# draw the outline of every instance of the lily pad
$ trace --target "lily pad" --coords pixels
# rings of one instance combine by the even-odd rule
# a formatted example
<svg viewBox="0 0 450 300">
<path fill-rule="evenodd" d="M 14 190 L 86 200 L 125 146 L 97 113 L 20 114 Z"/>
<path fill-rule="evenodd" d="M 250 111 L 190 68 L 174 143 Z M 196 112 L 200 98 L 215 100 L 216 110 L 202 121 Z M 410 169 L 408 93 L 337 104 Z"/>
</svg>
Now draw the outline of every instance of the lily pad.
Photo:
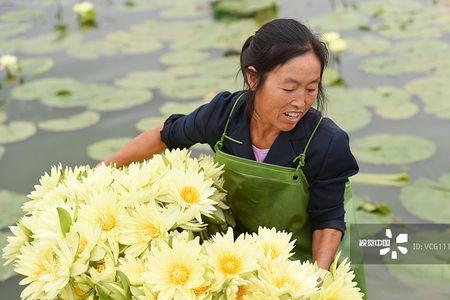
<svg viewBox="0 0 450 300">
<path fill-rule="evenodd" d="M 244 18 L 253 17 L 263 13 L 267 11 L 272 11 L 276 12 L 279 8 L 280 2 L 279 0 L 261 0 L 257 1 L 247 0 L 220 0 L 213 2 L 214 15 L 217 17 L 229 17 Z"/>
<path fill-rule="evenodd" d="M 23 204 L 27 199 L 25 196 L 18 193 L 6 190 L 0 190 L 0 230 L 10 225 L 15 224 L 18 220 L 24 213 L 21 208 Z"/>
<path fill-rule="evenodd" d="M 358 55 L 371 55 L 380 53 L 384 52 L 389 49 L 392 45 L 390 41 L 379 37 L 371 36 L 366 35 L 360 38 L 347 38 L 345 39 L 348 44 L 348 51 L 353 54 Z"/>
<path fill-rule="evenodd" d="M 366 105 L 374 108 L 376 114 L 386 119 L 406 119 L 411 117 L 415 115 L 418 111 L 418 106 L 411 101 L 410 94 L 402 89 L 397 88 L 393 87 L 383 86 L 381 87 L 376 87 L 371 94 L 366 96 L 363 100 Z"/>
<path fill-rule="evenodd" d="M 15 23 L 22 22 L 26 22 L 36 20 L 40 18 L 44 15 L 44 10 L 39 9 L 35 8 L 23 8 L 25 9 L 20 9 L 12 11 L 5 13 L 0 16 L 0 20 L 6 22 L 11 22 Z"/>
<path fill-rule="evenodd" d="M 149 117 L 141 119 L 136 125 L 136 129 L 143 132 L 148 130 L 156 126 L 157 125 L 164 123 L 164 122 L 167 118 L 168 117 L 160 116 L 152 116 L 154 117 Z"/>
<path fill-rule="evenodd" d="M 100 141 L 88 146 L 87 151 L 88 156 L 93 159 L 100 161 L 105 159 L 112 155 L 132 139 L 127 137 L 123 137 L 121 138 L 116 138 L 108 139 Z"/>
<path fill-rule="evenodd" d="M 1 123 L 7 120 L 7 115 L 5 111 L 1 110 L 0 111 L 0 123 Z"/>
<path fill-rule="evenodd" d="M 23 33 L 27 31 L 31 28 L 31 24 L 24 23 L 20 24 L 12 23 L 2 23 L 4 24 L 0 24 L 0 39 L 2 39 L 12 37 Z"/>
<path fill-rule="evenodd" d="M 361 197 L 354 195 L 352 197 L 353 201 L 353 205 L 355 212 L 356 223 L 363 224 L 391 224 L 394 220 L 394 216 L 389 207 L 385 204 L 378 204 L 372 201 L 367 197 Z M 369 236 L 377 233 L 381 230 L 375 226 L 372 228 L 364 228 L 364 234 Z"/>
<path fill-rule="evenodd" d="M 165 72 L 153 70 L 151 71 L 140 71 L 128 73 L 124 78 L 119 79 L 115 80 L 115 84 L 122 87 L 129 88 L 136 88 L 140 89 L 153 88 L 157 88 L 171 81 L 175 80 L 175 78 Z"/>
<path fill-rule="evenodd" d="M 450 217 L 449 213 L 450 209 L 450 173 L 443 173 L 436 182 L 426 178 L 421 178 L 413 182 L 412 184 L 405 187 L 401 190 L 400 197 L 403 205 L 408 211 L 417 216 L 430 222 L 441 223 L 450 223 Z"/>
<path fill-rule="evenodd" d="M 153 10 L 170 5 L 170 3 L 166 1 L 162 0 L 154 0 L 150 1 L 146 0 L 129 0 L 122 3 L 124 4 L 121 3 L 120 7 L 119 7 L 121 11 L 128 12 L 133 12 L 144 11 Z"/>
<path fill-rule="evenodd" d="M 79 59 L 86 59 L 86 60 L 99 58 L 101 56 L 111 56 L 117 53 L 117 47 L 113 44 L 105 41 L 99 40 L 101 41 L 92 41 L 81 43 L 75 43 L 69 46 L 67 50 L 67 54 L 71 57 Z"/>
<path fill-rule="evenodd" d="M 328 88 L 327 90 L 329 101 L 327 105 L 326 115 L 347 131 L 355 131 L 365 127 L 370 124 L 372 117 L 370 112 L 364 105 L 363 99 L 365 98 L 362 90 L 349 90 L 342 88 Z"/>
<path fill-rule="evenodd" d="M 439 118 L 446 119 L 450 119 L 450 91 L 448 85 L 448 76 L 429 76 L 431 77 L 420 78 L 412 81 L 408 83 L 405 87 L 406 91 L 417 95 L 421 97 L 425 104 L 425 112 L 433 115 Z"/>
<path fill-rule="evenodd" d="M 167 102 L 162 105 L 159 110 L 162 115 L 166 115 L 168 116 L 172 114 L 188 114 L 190 113 L 200 106 L 208 102 L 207 100 L 201 100 L 203 101 L 189 102 L 185 102 L 181 103 L 177 102 Z"/>
<path fill-rule="evenodd" d="M 57 132 L 78 130 L 89 127 L 95 124 L 100 120 L 100 116 L 97 112 L 87 111 L 82 113 L 65 118 L 61 118 L 44 121 L 38 123 L 38 128 L 44 130 Z"/>
<path fill-rule="evenodd" d="M 67 35 L 55 33 L 51 33 L 38 36 L 24 41 L 21 46 L 21 50 L 25 53 L 32 54 L 45 54 L 63 50 L 73 44 L 81 43 L 82 39 L 82 36 L 78 34 L 73 34 Z"/>
<path fill-rule="evenodd" d="M 209 56 L 209 54 L 204 52 L 196 51 L 179 51 L 175 52 L 170 52 L 161 56 L 160 57 L 160 62 L 165 64 L 172 65 L 178 65 L 196 63 L 206 60 Z"/>
<path fill-rule="evenodd" d="M 129 89 L 115 89 L 108 93 L 96 94 L 95 98 L 88 106 L 88 108 L 99 111 L 111 111 L 127 109 L 133 107 L 140 105 L 149 101 L 152 99 L 153 95 L 151 92 L 143 90 Z"/>
<path fill-rule="evenodd" d="M 11 277 L 15 275 L 13 268 L 14 268 L 13 264 L 4 265 L 5 261 L 2 257 L 1 255 L 0 257 L 0 282 L 4 281 Z M 0 249 L 3 249 L 7 244 L 7 235 L 2 232 L 0 232 Z"/>
<path fill-rule="evenodd" d="M 1 40 L 0 38 L 0 55 L 4 54 L 8 54 L 15 53 L 20 47 L 23 41 L 22 39 L 15 39 Z"/>
<path fill-rule="evenodd" d="M 342 31 L 346 30 L 355 29 L 368 24 L 369 20 L 368 16 L 352 8 L 346 8 L 339 6 L 335 10 L 320 17 L 312 19 L 310 23 L 312 27 L 319 31 Z"/>
<path fill-rule="evenodd" d="M 27 139 L 36 133 L 36 129 L 35 125 L 31 122 L 23 121 L 13 121 L 6 125 L 0 125 L 0 144 L 4 144 L 18 142 L 22 141 Z"/>
<path fill-rule="evenodd" d="M 178 79 L 174 81 L 168 82 L 160 87 L 161 94 L 168 97 L 175 98 L 179 100 L 183 100 L 194 99 L 202 98 L 209 93 L 217 91 L 219 88 L 223 89 L 227 88 L 224 84 L 223 79 L 210 77 L 206 76 L 197 76 L 193 76 L 185 77 Z"/>
<path fill-rule="evenodd" d="M 436 152 L 436 145 L 432 142 L 424 138 L 410 135 L 399 135 L 383 134 L 374 134 L 361 138 L 353 139 L 352 147 L 358 160 L 369 163 L 380 164 L 406 164 L 424 160 L 430 158 Z"/>
<path fill-rule="evenodd" d="M 173 5 L 161 11 L 160 15 L 164 18 L 172 18 L 176 19 L 183 18 L 189 18 L 200 17 L 206 14 L 209 10 L 209 3 L 204 0 L 187 0 L 176 4 L 178 5 Z"/>
<path fill-rule="evenodd" d="M 25 59 L 21 61 L 20 62 L 21 71 L 23 75 L 31 77 L 36 75 L 41 74 L 46 72 L 52 68 L 54 64 L 52 59 L 50 58 L 33 58 L 29 59 Z"/>
<path fill-rule="evenodd" d="M 323 74 L 322 78 L 322 82 L 324 86 L 331 86 L 337 84 L 341 81 L 341 77 L 338 70 L 331 68 L 326 68 Z"/>
</svg>

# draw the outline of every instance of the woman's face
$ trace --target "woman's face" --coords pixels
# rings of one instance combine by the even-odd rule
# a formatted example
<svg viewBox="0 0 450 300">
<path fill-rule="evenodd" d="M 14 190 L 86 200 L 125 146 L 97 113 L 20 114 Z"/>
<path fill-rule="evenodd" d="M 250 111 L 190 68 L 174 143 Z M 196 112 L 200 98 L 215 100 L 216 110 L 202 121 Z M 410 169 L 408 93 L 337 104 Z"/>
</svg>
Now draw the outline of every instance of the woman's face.
<svg viewBox="0 0 450 300">
<path fill-rule="evenodd" d="M 280 131 L 289 131 L 293 129 L 298 122 L 313 104 L 317 97 L 320 78 L 321 66 L 320 61 L 311 50 L 303 55 L 295 57 L 291 59 L 282 65 L 278 66 L 269 73 L 262 87 L 256 91 L 254 105 L 254 117 L 258 121 L 266 125 L 270 125 Z M 250 83 L 257 83 L 256 79 L 249 78 Z"/>
</svg>

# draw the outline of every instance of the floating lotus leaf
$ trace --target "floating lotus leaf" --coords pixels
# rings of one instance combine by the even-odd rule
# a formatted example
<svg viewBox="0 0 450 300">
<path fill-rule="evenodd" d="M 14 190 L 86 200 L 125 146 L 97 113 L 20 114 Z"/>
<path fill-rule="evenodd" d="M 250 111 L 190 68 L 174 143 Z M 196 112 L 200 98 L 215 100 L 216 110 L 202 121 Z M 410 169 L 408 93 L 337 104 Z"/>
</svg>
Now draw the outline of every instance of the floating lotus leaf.
<svg viewBox="0 0 450 300">
<path fill-rule="evenodd" d="M 30 39 L 24 40 L 21 46 L 21 50 L 26 53 L 31 54 L 45 54 L 63 50 L 72 45 L 81 43 L 82 39 L 82 35 L 76 34 L 64 35 L 56 33 L 47 34 L 38 36 Z"/>
<path fill-rule="evenodd" d="M 8 226 L 16 223 L 20 217 L 24 214 L 21 208 L 22 204 L 27 200 L 25 196 L 18 193 L 6 190 L 0 190 L 0 230 Z"/>
<path fill-rule="evenodd" d="M 1 40 L 0 38 L 0 55 L 7 54 L 15 53 L 19 48 L 23 40 L 19 39 L 13 39 L 15 40 L 10 39 L 6 40 Z"/>
<path fill-rule="evenodd" d="M 188 0 L 176 4 L 178 5 L 173 5 L 163 10 L 160 15 L 165 18 L 172 18 L 176 19 L 183 18 L 187 18 L 200 17 L 206 14 L 209 10 L 209 5 L 208 1 L 202 0 Z"/>
<path fill-rule="evenodd" d="M 380 53 L 385 51 L 389 49 L 392 45 L 390 41 L 379 37 L 365 35 L 360 38 L 345 38 L 348 44 L 348 51 L 353 54 L 358 55 L 371 55 Z"/>
<path fill-rule="evenodd" d="M 365 107 L 363 102 L 364 96 L 362 92 L 358 90 L 349 90 L 342 88 L 328 88 L 327 90 L 329 101 L 327 105 L 326 115 L 330 117 L 336 123 L 347 131 L 356 131 L 370 124 L 372 116 L 369 110 Z"/>
<path fill-rule="evenodd" d="M 351 8 L 345 8 L 341 6 L 335 10 L 320 17 L 312 19 L 310 23 L 313 28 L 320 31 L 342 31 L 346 30 L 355 29 L 368 24 L 369 20 L 368 16 L 367 16 L 360 12 Z"/>
<path fill-rule="evenodd" d="M 450 92 L 448 84 L 448 76 L 431 76 L 429 77 L 416 79 L 406 84 L 405 89 L 409 92 L 416 95 L 420 96 L 425 103 L 425 112 L 433 115 L 439 118 L 450 119 Z"/>
<path fill-rule="evenodd" d="M 218 0 L 213 3 L 213 8 L 215 16 L 220 17 L 224 16 L 227 17 L 235 17 L 239 18 L 252 17 L 267 11 L 277 11 L 281 1 L 275 0 L 262 0 L 258 1 L 246 0 Z"/>
<path fill-rule="evenodd" d="M 31 24 L 24 23 L 20 24 L 12 23 L 3 23 L 5 24 L 0 24 L 0 39 L 2 39 L 12 37 L 18 35 L 27 31 L 31 28 Z"/>
<path fill-rule="evenodd" d="M 154 0 L 150 1 L 146 0 L 130 0 L 125 2 L 119 6 L 120 10 L 126 12 L 132 12 L 145 11 L 157 9 L 163 7 L 170 5 L 170 2 L 163 0 Z"/>
<path fill-rule="evenodd" d="M 102 56 L 111 56 L 118 53 L 117 48 L 114 44 L 104 41 L 88 41 L 90 42 L 76 43 L 72 44 L 67 50 L 67 54 L 72 57 L 79 59 L 96 59 Z"/>
<path fill-rule="evenodd" d="M 400 194 L 400 198 L 404 207 L 410 212 L 415 215 L 430 222 L 441 223 L 450 223 L 450 173 L 443 173 L 436 182 L 425 178 L 421 178 L 415 181 L 410 185 L 403 188 Z"/>
<path fill-rule="evenodd" d="M 185 102 L 181 103 L 175 102 L 167 102 L 162 105 L 159 110 L 162 115 L 168 116 L 172 114 L 189 114 L 200 106 L 208 102 L 206 99 L 205 101 L 201 100 L 203 101 L 189 102 Z"/>
<path fill-rule="evenodd" d="M 188 76 L 196 74 L 202 75 L 215 76 L 221 77 L 224 76 L 235 76 L 240 68 L 239 57 L 235 56 L 229 56 L 216 59 L 209 59 L 195 64 L 175 66 L 171 67 L 167 69 L 167 73 L 176 76 Z"/>
<path fill-rule="evenodd" d="M 72 84 L 67 84 L 59 86 L 58 88 L 53 90 L 49 90 L 47 95 L 46 95 L 40 99 L 45 105 L 52 107 L 64 108 L 73 107 L 83 107 L 89 105 L 96 100 L 101 97 L 102 93 L 111 92 L 114 88 L 99 84 L 84 84 L 75 80 Z"/>
<path fill-rule="evenodd" d="M 0 123 L 1 123 L 7 120 L 7 115 L 5 111 L 1 110 L 0 111 Z"/>
<path fill-rule="evenodd" d="M 403 119 L 410 118 L 418 112 L 418 106 L 411 101 L 410 94 L 402 89 L 397 88 L 393 87 L 386 87 L 378 87 L 374 89 L 372 93 L 363 99 L 364 103 L 370 107 L 373 107 L 376 113 L 380 116 L 386 119 Z"/>
<path fill-rule="evenodd" d="M 373 134 L 362 138 L 353 139 L 352 148 L 357 159 L 363 162 L 379 164 L 404 164 L 416 162 L 430 158 L 436 152 L 436 145 L 427 139 L 410 135 Z"/>
<path fill-rule="evenodd" d="M 154 117 L 149 117 L 141 119 L 136 125 L 136 129 L 143 132 L 148 130 L 156 126 L 156 125 L 163 124 L 167 117 L 163 116 L 152 116 Z"/>
<path fill-rule="evenodd" d="M 323 85 L 327 86 L 331 86 L 340 82 L 341 78 L 341 77 L 338 70 L 330 68 L 326 68 L 324 72 L 322 77 L 322 81 Z"/>
<path fill-rule="evenodd" d="M 117 53 L 128 54 L 136 54 L 149 53 L 158 50 L 162 48 L 162 43 L 156 39 L 149 39 L 147 35 L 136 34 L 129 32 L 120 31 L 118 32 L 109 33 L 106 37 L 106 42 L 111 44 L 115 48 Z"/>
<path fill-rule="evenodd" d="M 160 89 L 162 95 L 180 100 L 195 99 L 202 98 L 209 93 L 216 91 L 218 88 L 225 89 L 223 82 L 219 79 L 206 76 L 189 76 L 174 81 L 168 82 L 161 86 Z"/>
<path fill-rule="evenodd" d="M 202 22 L 188 22 L 190 23 L 173 21 L 171 22 L 156 22 L 158 21 L 147 21 L 140 24 L 137 24 L 130 27 L 130 32 L 136 35 L 149 38 L 155 39 L 161 41 L 167 41 L 171 42 L 179 39 L 187 35 L 191 36 L 195 33 L 195 29 Z M 203 22 L 206 24 L 212 24 L 209 22 Z"/>
<path fill-rule="evenodd" d="M 115 82 L 116 85 L 127 88 L 136 88 L 140 89 L 151 88 L 157 88 L 163 85 L 175 80 L 173 76 L 161 71 L 151 70 L 153 71 L 143 71 L 131 72 L 126 75 L 126 77 L 120 79 L 116 79 Z"/>
<path fill-rule="evenodd" d="M 39 9 L 35 8 L 23 8 L 25 9 L 20 9 L 12 11 L 5 13 L 0 16 L 0 20 L 6 22 L 12 22 L 14 23 L 31 21 L 36 20 L 40 18 L 44 15 L 44 10 Z"/>
<path fill-rule="evenodd" d="M 88 108 L 99 111 L 110 111 L 121 110 L 137 106 L 147 102 L 151 100 L 153 96 L 151 92 L 143 90 L 127 89 L 111 89 L 109 93 L 95 94 L 95 98 L 91 100 L 93 101 L 88 105 Z"/>
<path fill-rule="evenodd" d="M 355 195 L 354 194 L 352 198 L 354 202 L 353 204 L 356 211 L 356 219 L 357 223 L 366 224 L 388 224 L 392 223 L 394 218 L 392 213 L 388 209 L 382 210 L 376 209 L 383 205 L 376 204 L 368 199 L 363 198 Z M 364 207 L 369 206 L 374 206 L 374 209 L 367 209 Z"/>
<path fill-rule="evenodd" d="M 2 146 L 0 146 L 0 160 L 2 158 L 5 152 L 5 148 Z"/>
<path fill-rule="evenodd" d="M 22 121 L 13 121 L 6 125 L 0 125 L 0 144 L 4 144 L 17 142 L 25 140 L 34 135 L 36 131 L 36 127 L 32 122 Z"/>
<path fill-rule="evenodd" d="M 124 136 L 123 138 L 116 138 L 108 139 L 100 141 L 88 146 L 87 151 L 88 156 L 93 159 L 100 161 L 106 159 L 117 151 L 132 139 Z"/>
<path fill-rule="evenodd" d="M 100 116 L 97 112 L 87 111 L 82 113 L 68 117 L 49 120 L 38 123 L 38 128 L 43 130 L 59 132 L 62 131 L 71 131 L 86 128 L 95 124 L 100 120 Z"/>
<path fill-rule="evenodd" d="M 194 51 L 178 51 L 176 52 L 170 52 L 161 56 L 160 57 L 160 62 L 165 64 L 172 65 L 189 64 L 194 63 L 198 63 L 205 60 L 209 57 L 209 54 L 204 52 Z"/>
<path fill-rule="evenodd" d="M 70 90 L 84 89 L 79 82 L 73 79 L 69 78 L 43 78 L 32 81 L 26 82 L 25 84 L 15 87 L 12 91 L 13 99 L 24 100 L 34 100 L 41 99 L 54 96 L 52 95 L 69 96 Z"/>
<path fill-rule="evenodd" d="M 14 265 L 10 264 L 6 266 L 4 265 L 5 261 L 2 257 L 1 255 L 0 257 L 0 282 L 7 280 L 9 278 L 14 276 L 15 274 L 13 270 Z M 3 249 L 7 244 L 7 235 L 2 232 L 0 232 L 0 249 Z"/>
<path fill-rule="evenodd" d="M 23 75 L 31 77 L 36 75 L 41 74 L 46 72 L 52 68 L 54 64 L 52 59 L 50 58 L 33 58 L 29 59 L 25 59 L 21 61 L 20 62 L 21 72 Z"/>
</svg>

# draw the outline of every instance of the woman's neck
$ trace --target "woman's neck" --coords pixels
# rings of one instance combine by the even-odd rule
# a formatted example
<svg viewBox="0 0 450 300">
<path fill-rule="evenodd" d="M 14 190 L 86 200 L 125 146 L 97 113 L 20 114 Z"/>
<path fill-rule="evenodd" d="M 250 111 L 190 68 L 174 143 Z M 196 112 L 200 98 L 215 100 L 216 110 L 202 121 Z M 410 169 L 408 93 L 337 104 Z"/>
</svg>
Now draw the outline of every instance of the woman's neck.
<svg viewBox="0 0 450 300">
<path fill-rule="evenodd" d="M 255 111 L 251 116 L 250 123 L 250 135 L 253 145 L 261 149 L 266 149 L 270 148 L 273 143 L 278 135 L 280 131 L 268 122 L 263 120 Z"/>
</svg>

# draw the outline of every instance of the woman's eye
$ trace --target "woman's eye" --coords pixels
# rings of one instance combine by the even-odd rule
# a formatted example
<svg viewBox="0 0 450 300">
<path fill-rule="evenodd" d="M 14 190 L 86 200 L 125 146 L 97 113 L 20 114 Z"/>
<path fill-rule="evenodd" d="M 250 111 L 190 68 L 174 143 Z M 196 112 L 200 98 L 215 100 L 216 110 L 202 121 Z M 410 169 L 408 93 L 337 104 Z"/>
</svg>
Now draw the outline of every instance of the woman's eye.
<svg viewBox="0 0 450 300">
<path fill-rule="evenodd" d="M 282 90 L 289 92 L 291 92 L 295 90 L 293 89 L 286 89 L 282 88 Z"/>
<path fill-rule="evenodd" d="M 316 89 L 307 89 L 308 92 L 312 93 L 316 91 Z"/>
</svg>

